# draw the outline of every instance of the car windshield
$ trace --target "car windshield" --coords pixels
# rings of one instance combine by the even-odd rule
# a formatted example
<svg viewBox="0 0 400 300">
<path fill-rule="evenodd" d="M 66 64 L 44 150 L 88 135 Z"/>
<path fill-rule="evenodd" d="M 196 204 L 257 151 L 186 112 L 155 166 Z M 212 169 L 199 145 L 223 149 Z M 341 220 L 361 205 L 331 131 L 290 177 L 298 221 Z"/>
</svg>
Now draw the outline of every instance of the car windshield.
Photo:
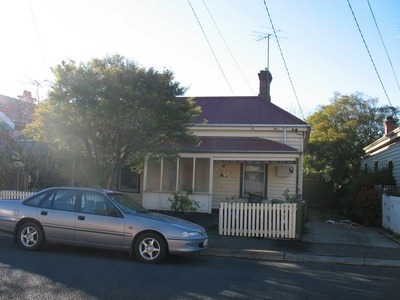
<svg viewBox="0 0 400 300">
<path fill-rule="evenodd" d="M 140 213 L 147 212 L 147 210 L 127 195 L 126 194 L 118 193 L 109 193 L 108 195 L 121 210 L 125 213 Z"/>
</svg>

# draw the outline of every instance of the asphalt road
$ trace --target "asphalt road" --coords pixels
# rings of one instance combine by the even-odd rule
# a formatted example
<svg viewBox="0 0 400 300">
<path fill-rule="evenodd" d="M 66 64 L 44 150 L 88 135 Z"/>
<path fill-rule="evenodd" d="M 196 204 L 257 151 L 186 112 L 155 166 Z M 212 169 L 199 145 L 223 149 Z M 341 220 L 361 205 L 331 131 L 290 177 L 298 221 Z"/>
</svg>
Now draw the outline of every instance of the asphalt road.
<svg viewBox="0 0 400 300">
<path fill-rule="evenodd" d="M 184 257 L 171 256 L 164 263 L 157 265 L 148 265 L 129 260 L 126 253 L 70 247 L 59 245 L 48 245 L 40 252 L 31 252 L 18 249 L 11 241 L 9 236 L 0 235 L 0 299 L 228 299 L 232 298 L 247 299 L 385 299 L 396 299 L 400 293 L 400 269 L 324 264 L 307 264 L 250 260 L 193 255 Z"/>
</svg>

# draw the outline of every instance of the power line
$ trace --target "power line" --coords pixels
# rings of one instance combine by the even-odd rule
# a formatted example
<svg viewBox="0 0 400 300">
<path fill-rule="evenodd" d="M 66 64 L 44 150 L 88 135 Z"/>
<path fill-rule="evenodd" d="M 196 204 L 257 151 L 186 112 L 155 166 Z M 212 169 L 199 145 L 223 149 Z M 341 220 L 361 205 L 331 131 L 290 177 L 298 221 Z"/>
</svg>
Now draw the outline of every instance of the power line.
<svg viewBox="0 0 400 300">
<path fill-rule="evenodd" d="M 367 0 L 368 5 L 371 13 L 374 20 L 374 22 L 381 40 L 383 46 L 389 62 L 398 88 L 400 92 L 400 87 L 399 82 L 396 75 L 393 65 L 387 50 L 386 46 L 384 42 L 379 28 L 374 14 L 371 6 L 369 0 Z"/>
<path fill-rule="evenodd" d="M 204 0 L 202 1 L 204 5 L 218 32 L 232 58 L 235 63 L 235 64 L 242 76 L 250 90 L 254 95 L 254 92 L 246 78 L 243 73 L 232 52 L 231 51 L 219 28 L 214 19 Z"/>
<path fill-rule="evenodd" d="M 285 68 L 293 91 L 303 120 L 305 119 L 296 91 L 288 68 L 282 51 L 280 44 L 278 39 L 276 39 L 279 50 L 284 63 Z M 272 19 L 270 14 L 265 0 L 263 1 L 264 5 L 269 18 L 269 20 L 275 36 L 276 36 L 277 32 L 273 24 Z"/>
<path fill-rule="evenodd" d="M 192 5 L 191 4 L 190 0 L 188 0 L 188 2 L 192 10 L 201 29 L 205 38 L 212 53 L 228 85 L 231 91 L 236 104 L 240 107 L 241 106 L 227 78 L 224 73 L 222 68 L 212 48 L 207 36 L 195 11 Z M 245 116 L 249 123 L 252 128 L 253 129 L 254 129 L 253 124 L 250 120 L 248 115 L 245 115 Z"/>
<path fill-rule="evenodd" d="M 188 4 L 189 4 L 196 19 L 207 42 L 207 43 L 218 66 L 223 76 L 231 91 L 234 96 L 235 94 L 232 87 L 229 82 L 223 70 L 215 53 L 206 34 L 198 17 L 190 1 L 191 0 L 188 0 Z"/>
<path fill-rule="evenodd" d="M 392 106 L 391 102 L 386 91 L 385 86 L 384 86 L 381 78 L 371 54 L 360 27 L 354 12 L 349 0 L 347 0 L 347 2 L 351 11 L 359 32 L 363 41 L 365 47 L 367 51 L 374 68 L 379 80 L 390 106 Z"/>
<path fill-rule="evenodd" d="M 42 43 L 42 42 L 39 30 L 35 16 L 31 1 L 29 1 L 30 13 L 31 11 L 32 18 L 34 25 L 37 38 L 43 61 L 46 67 L 47 67 L 47 63 L 44 50 Z"/>
</svg>

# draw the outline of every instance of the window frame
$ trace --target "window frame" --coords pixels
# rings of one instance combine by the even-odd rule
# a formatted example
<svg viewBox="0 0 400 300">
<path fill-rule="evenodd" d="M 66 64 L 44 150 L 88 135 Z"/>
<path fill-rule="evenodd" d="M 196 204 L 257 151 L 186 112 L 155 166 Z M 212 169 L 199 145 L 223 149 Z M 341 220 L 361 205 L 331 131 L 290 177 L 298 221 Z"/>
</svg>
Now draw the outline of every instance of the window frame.
<svg viewBox="0 0 400 300">
<path fill-rule="evenodd" d="M 261 162 L 245 162 L 242 164 L 241 185 L 241 196 L 245 198 L 249 197 L 249 193 L 259 193 L 263 195 L 263 197 L 265 197 L 266 191 L 266 185 L 267 167 L 265 163 Z M 246 192 L 246 179 L 245 177 L 246 173 L 262 173 L 263 175 L 262 182 L 262 187 L 261 191 L 256 191 Z M 248 166 L 249 165 L 257 165 L 262 166 L 262 171 L 256 171 L 246 170 L 246 166 Z"/>
</svg>

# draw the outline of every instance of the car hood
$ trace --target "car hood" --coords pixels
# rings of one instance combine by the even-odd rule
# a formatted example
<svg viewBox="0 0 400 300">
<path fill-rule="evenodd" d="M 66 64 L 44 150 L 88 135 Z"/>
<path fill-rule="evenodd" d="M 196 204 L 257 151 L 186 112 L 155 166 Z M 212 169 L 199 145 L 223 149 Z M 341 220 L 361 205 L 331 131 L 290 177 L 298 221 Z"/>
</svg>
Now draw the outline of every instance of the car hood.
<svg viewBox="0 0 400 300">
<path fill-rule="evenodd" d="M 191 231 L 196 230 L 197 230 L 202 232 L 206 230 L 201 226 L 199 225 L 186 220 L 181 219 L 167 215 L 155 213 L 140 213 L 136 216 L 144 219 L 151 220 L 156 222 L 167 223 L 171 225 L 173 225 L 177 227 L 181 227 L 182 229 L 191 230 Z"/>
</svg>

